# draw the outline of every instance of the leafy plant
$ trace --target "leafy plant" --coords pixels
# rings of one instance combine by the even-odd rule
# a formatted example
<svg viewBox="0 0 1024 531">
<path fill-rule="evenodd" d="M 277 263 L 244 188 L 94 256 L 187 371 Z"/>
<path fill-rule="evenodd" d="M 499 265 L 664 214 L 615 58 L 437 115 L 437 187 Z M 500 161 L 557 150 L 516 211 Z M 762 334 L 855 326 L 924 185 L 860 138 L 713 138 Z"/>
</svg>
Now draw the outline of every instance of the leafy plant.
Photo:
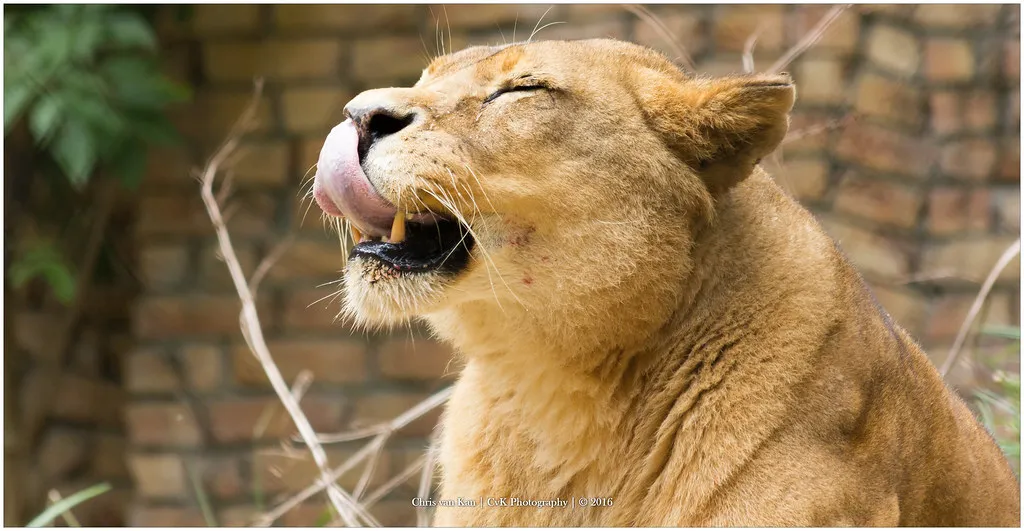
<svg viewBox="0 0 1024 531">
<path fill-rule="evenodd" d="M 68 512 L 76 506 L 104 493 L 111 489 L 111 485 L 105 482 L 93 486 L 78 492 L 53 504 L 29 522 L 25 527 L 43 527 L 48 525 L 54 521 L 57 517 L 64 513 Z"/>
<path fill-rule="evenodd" d="M 975 392 L 976 402 L 980 417 L 983 423 L 993 436 L 1012 464 L 1018 477 L 1020 473 L 1020 461 L 1021 439 L 1020 434 L 1021 416 L 1020 401 L 1021 383 L 1019 374 L 997 369 L 993 374 L 993 381 L 999 389 L 997 393 L 988 389 L 981 389 Z M 983 334 L 1015 340 L 1010 349 L 1019 355 L 1021 333 L 1020 328 L 1008 327 L 983 329 Z"/>
<path fill-rule="evenodd" d="M 98 174 L 132 188 L 140 182 L 145 168 L 145 155 L 149 145 L 174 143 L 180 138 L 165 114 L 166 106 L 189 98 L 189 89 L 173 82 L 161 73 L 156 53 L 157 41 L 151 26 L 138 9 L 115 5 L 48 5 L 6 10 L 4 20 L 4 134 L 7 138 L 16 127 L 24 126 L 33 144 L 53 162 L 73 188 L 80 191 Z M 45 279 L 60 300 L 67 302 L 74 296 L 74 283 L 60 248 L 51 244 L 29 244 L 30 252 L 14 257 L 9 278 L 17 287 L 35 278 Z M 58 216 L 62 208 L 53 209 Z"/>
</svg>

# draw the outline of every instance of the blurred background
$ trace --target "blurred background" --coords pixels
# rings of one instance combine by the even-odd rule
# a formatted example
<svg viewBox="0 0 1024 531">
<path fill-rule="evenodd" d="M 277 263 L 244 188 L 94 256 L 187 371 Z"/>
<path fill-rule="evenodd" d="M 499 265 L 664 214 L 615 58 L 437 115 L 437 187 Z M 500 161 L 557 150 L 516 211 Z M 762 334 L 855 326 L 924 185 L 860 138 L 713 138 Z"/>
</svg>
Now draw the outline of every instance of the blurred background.
<svg viewBox="0 0 1024 531">
<path fill-rule="evenodd" d="M 349 99 L 364 89 L 414 83 L 443 38 L 445 49 L 526 39 L 532 29 L 555 21 L 534 39 L 612 37 L 642 43 L 714 75 L 768 69 L 828 16 L 838 15 L 817 42 L 785 68 L 795 76 L 799 94 L 788 139 L 765 164 L 780 184 L 814 213 L 862 272 L 882 304 L 942 366 L 985 278 L 1020 233 L 1020 7 L 1016 5 L 860 5 L 838 12 L 830 6 L 652 6 L 542 5 L 400 5 L 4 6 L 4 259 L 5 525 L 24 525 L 52 503 L 104 482 L 70 517 L 86 525 L 245 525 L 313 482 L 316 470 L 306 450 L 286 443 L 295 430 L 239 332 L 239 302 L 219 253 L 194 170 L 204 165 L 245 107 L 257 76 L 265 79 L 255 130 L 246 135 L 222 202 L 236 252 L 247 275 L 276 248 L 284 253 L 260 285 L 257 305 L 269 348 L 289 385 L 306 369 L 313 378 L 300 403 L 316 431 L 336 432 L 386 421 L 451 383 L 459 362 L 421 329 L 369 335 L 335 319 L 340 303 L 335 292 L 343 261 L 337 237 L 325 231 L 316 206 L 302 198 L 323 139 Z M 946 379 L 978 413 L 1019 468 L 1019 260 L 1014 260 L 995 280 Z M 379 486 L 421 458 L 438 415 L 435 410 L 391 437 L 366 488 Z M 383 525 L 413 525 L 418 473 L 369 508 Z M 334 520 L 321 493 L 282 515 L 279 525 L 322 525 Z M 325 445 L 329 461 L 336 466 L 364 446 L 360 441 Z M 340 480 L 349 489 L 359 481 L 359 467 Z"/>
</svg>

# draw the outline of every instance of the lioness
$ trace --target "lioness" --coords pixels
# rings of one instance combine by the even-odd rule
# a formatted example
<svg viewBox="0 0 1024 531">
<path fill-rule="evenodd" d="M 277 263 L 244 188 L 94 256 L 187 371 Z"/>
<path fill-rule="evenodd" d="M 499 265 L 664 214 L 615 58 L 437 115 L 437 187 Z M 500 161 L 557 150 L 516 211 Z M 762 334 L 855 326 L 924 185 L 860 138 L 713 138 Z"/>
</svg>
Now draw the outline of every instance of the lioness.
<svg viewBox="0 0 1024 531">
<path fill-rule="evenodd" d="M 1019 525 L 1019 485 L 1000 451 L 907 333 L 875 301 L 861 278 L 810 214 L 784 193 L 757 164 L 784 138 L 796 92 L 788 75 L 757 75 L 712 79 L 690 77 L 653 50 L 614 40 L 536 42 L 471 48 L 435 59 L 412 88 L 370 89 L 346 104 L 346 121 L 329 133 L 320 156 L 313 193 L 324 212 L 348 220 L 356 241 L 345 272 L 346 308 L 359 323 L 386 326 L 421 317 L 466 360 L 443 420 L 441 500 L 461 499 L 474 507 L 438 507 L 435 524 L 446 526 L 650 526 Z"/>
</svg>

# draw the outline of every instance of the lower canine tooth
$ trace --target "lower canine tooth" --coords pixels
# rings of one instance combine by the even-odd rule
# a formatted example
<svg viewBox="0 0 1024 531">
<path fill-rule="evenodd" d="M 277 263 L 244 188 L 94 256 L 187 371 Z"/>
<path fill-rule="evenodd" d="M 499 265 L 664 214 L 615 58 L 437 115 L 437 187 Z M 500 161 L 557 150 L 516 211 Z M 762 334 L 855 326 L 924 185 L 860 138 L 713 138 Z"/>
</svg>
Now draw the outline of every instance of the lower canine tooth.
<svg viewBox="0 0 1024 531">
<path fill-rule="evenodd" d="M 401 213 L 397 213 L 394 219 L 390 237 L 390 243 L 400 243 L 404 241 L 405 237 L 405 217 Z"/>
<path fill-rule="evenodd" d="M 350 225 L 350 232 L 352 236 L 354 243 L 360 243 L 363 238 L 362 233 L 354 226 Z"/>
</svg>

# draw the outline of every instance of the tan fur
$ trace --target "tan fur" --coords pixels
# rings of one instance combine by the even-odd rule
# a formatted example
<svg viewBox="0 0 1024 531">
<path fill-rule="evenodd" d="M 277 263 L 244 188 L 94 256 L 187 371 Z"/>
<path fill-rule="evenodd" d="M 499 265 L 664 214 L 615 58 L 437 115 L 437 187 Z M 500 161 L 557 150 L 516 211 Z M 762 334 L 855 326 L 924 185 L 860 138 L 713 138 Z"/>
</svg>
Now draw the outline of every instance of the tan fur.
<svg viewBox="0 0 1024 531">
<path fill-rule="evenodd" d="M 431 274 L 370 281 L 365 262 L 347 271 L 348 310 L 365 324 L 387 325 L 422 316 L 466 361 L 443 421 L 441 499 L 516 497 L 537 500 L 586 496 L 613 499 L 611 508 L 438 508 L 435 525 L 818 526 L 849 525 L 1019 525 L 1019 485 L 994 442 L 950 390 L 913 340 L 877 304 L 857 273 L 809 213 L 792 200 L 755 164 L 784 137 L 795 95 L 789 76 L 750 76 L 719 79 L 688 78 L 655 51 L 618 41 L 595 40 L 471 48 L 436 60 L 414 87 L 367 91 L 348 104 L 418 112 L 416 123 L 376 144 L 365 162 L 368 176 L 381 193 L 408 211 L 443 208 L 461 212 L 477 240 L 469 269 L 453 280 Z M 486 96 L 523 76 L 552 90 L 508 93 L 483 106 Z"/>
</svg>

